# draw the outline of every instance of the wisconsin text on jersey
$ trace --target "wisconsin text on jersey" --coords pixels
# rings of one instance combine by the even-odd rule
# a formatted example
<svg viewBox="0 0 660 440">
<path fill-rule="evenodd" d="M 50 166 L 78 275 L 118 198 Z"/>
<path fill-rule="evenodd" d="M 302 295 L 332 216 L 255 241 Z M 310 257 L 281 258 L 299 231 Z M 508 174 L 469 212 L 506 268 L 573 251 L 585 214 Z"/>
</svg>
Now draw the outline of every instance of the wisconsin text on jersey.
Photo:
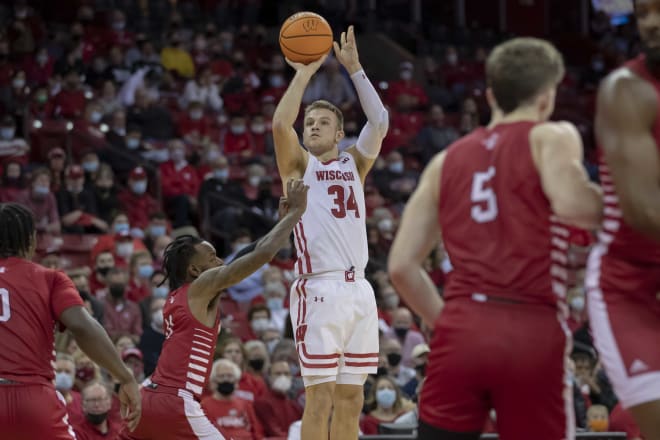
<svg viewBox="0 0 660 440">
<path fill-rule="evenodd" d="M 351 181 L 355 181 L 355 174 L 351 171 L 347 172 L 343 172 L 338 170 L 316 170 L 316 177 L 318 181 L 332 181 L 336 180 Z"/>
</svg>

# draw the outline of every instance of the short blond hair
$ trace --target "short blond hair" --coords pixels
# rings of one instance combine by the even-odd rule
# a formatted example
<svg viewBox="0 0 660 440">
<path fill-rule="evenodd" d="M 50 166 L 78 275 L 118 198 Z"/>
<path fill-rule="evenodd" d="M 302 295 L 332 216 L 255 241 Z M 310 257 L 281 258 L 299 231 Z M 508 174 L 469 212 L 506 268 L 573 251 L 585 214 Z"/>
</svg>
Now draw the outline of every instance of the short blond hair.
<svg viewBox="0 0 660 440">
<path fill-rule="evenodd" d="M 325 109 L 330 111 L 334 113 L 337 119 L 337 126 L 339 130 L 343 130 L 343 126 L 344 120 L 343 114 L 339 108 L 333 104 L 328 101 L 324 100 L 318 100 L 313 102 L 306 107 L 304 111 L 304 116 L 306 117 L 310 111 L 317 109 Z"/>
</svg>

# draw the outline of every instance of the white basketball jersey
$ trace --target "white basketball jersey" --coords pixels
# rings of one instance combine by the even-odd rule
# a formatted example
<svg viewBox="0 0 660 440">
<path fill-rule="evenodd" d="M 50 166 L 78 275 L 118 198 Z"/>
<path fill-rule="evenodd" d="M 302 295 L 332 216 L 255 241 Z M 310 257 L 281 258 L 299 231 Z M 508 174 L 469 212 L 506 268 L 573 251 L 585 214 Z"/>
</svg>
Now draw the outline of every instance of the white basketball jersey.
<svg viewBox="0 0 660 440">
<path fill-rule="evenodd" d="M 364 270 L 368 261 L 368 250 L 365 218 L 366 214 L 363 188 L 354 159 L 350 153 L 342 152 L 336 159 L 323 163 L 310 154 L 306 170 L 303 176 L 304 183 L 309 186 L 307 208 L 294 230 L 295 242 L 298 257 L 296 268 L 298 274 L 315 274 L 331 271 Z"/>
</svg>

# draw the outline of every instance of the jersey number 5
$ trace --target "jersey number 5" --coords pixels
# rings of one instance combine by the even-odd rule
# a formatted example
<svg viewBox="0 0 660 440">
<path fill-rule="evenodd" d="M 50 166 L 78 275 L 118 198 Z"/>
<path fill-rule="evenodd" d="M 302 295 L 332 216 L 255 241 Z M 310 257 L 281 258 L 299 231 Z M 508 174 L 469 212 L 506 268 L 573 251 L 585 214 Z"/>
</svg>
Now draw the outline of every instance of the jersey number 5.
<svg viewBox="0 0 660 440">
<path fill-rule="evenodd" d="M 345 189 L 342 185 L 333 185 L 328 188 L 328 194 L 335 197 L 333 201 L 336 207 L 331 209 L 331 213 L 337 218 L 345 218 L 347 210 L 353 211 L 356 218 L 360 218 L 360 215 L 354 192 L 353 187 L 349 185 L 350 193 L 346 200 Z"/>
<path fill-rule="evenodd" d="M 9 320 L 11 315 L 9 303 L 9 291 L 4 288 L 0 288 L 0 322 L 5 322 Z"/>
<path fill-rule="evenodd" d="M 486 172 L 476 172 L 473 177 L 471 196 L 471 200 L 473 204 L 471 211 L 471 215 L 474 220 L 479 223 L 484 223 L 492 221 L 497 217 L 498 213 L 497 199 L 493 188 L 487 186 L 489 182 L 495 175 L 495 169 L 492 165 Z"/>
</svg>

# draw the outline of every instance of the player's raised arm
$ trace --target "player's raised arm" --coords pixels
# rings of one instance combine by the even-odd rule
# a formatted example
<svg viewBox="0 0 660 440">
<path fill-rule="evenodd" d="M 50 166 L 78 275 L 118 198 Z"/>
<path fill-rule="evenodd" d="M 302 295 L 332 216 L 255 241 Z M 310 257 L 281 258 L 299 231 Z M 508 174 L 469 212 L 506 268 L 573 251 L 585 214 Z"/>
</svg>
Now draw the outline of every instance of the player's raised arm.
<svg viewBox="0 0 660 440">
<path fill-rule="evenodd" d="M 223 290 L 239 282 L 253 273 L 265 264 L 272 260 L 275 255 L 287 242 L 293 229 L 305 211 L 307 203 L 307 192 L 309 188 L 300 180 L 290 180 L 287 184 L 287 194 L 286 203 L 288 207 L 286 214 L 270 232 L 258 241 L 252 251 L 234 260 L 229 264 L 204 271 L 191 285 L 191 294 L 202 296 L 208 299 L 209 303 Z"/>
<path fill-rule="evenodd" d="M 621 69 L 613 73 L 602 82 L 599 90 L 595 129 L 598 141 L 604 151 L 616 189 L 625 222 L 636 230 L 656 239 L 660 239 L 660 163 L 657 145 L 653 136 L 653 132 L 658 104 L 655 91 L 651 85 L 626 69 Z"/>
<path fill-rule="evenodd" d="M 582 164 L 583 154 L 583 148 L 581 139 L 577 129 L 569 122 L 548 122 L 537 126 L 530 132 L 530 143 L 532 147 L 532 154 L 540 176 L 543 189 L 551 204 L 552 210 L 562 221 L 587 229 L 596 229 L 602 217 L 602 192 L 598 186 L 590 182 L 587 174 Z"/>
<path fill-rule="evenodd" d="M 273 116 L 272 127 L 276 159 L 279 172 L 286 190 L 286 182 L 292 178 L 297 179 L 302 177 L 307 163 L 307 153 L 300 145 L 297 134 L 293 127 L 299 112 L 303 94 L 311 78 L 327 58 L 327 54 L 318 60 L 307 65 L 293 62 L 287 59 L 287 63 L 295 69 L 296 73 L 277 106 Z"/>
<path fill-rule="evenodd" d="M 373 165 L 380 152 L 382 142 L 388 131 L 389 116 L 377 92 L 367 77 L 360 63 L 353 26 L 349 26 L 348 31 L 341 34 L 340 43 L 334 42 L 334 49 L 336 57 L 347 70 L 356 88 L 361 105 L 368 121 L 363 128 L 355 145 L 347 150 L 355 158 L 362 182 Z"/>
<path fill-rule="evenodd" d="M 391 280 L 397 291 L 414 312 L 421 316 L 424 322 L 432 328 L 436 318 L 441 311 L 443 303 L 441 298 L 428 274 L 423 267 L 423 263 L 437 243 L 438 235 L 438 205 L 440 189 L 440 175 L 445 156 L 444 152 L 438 155 L 431 161 L 422 175 L 419 185 L 407 203 L 397 234 L 390 250 L 388 268 Z"/>
</svg>

